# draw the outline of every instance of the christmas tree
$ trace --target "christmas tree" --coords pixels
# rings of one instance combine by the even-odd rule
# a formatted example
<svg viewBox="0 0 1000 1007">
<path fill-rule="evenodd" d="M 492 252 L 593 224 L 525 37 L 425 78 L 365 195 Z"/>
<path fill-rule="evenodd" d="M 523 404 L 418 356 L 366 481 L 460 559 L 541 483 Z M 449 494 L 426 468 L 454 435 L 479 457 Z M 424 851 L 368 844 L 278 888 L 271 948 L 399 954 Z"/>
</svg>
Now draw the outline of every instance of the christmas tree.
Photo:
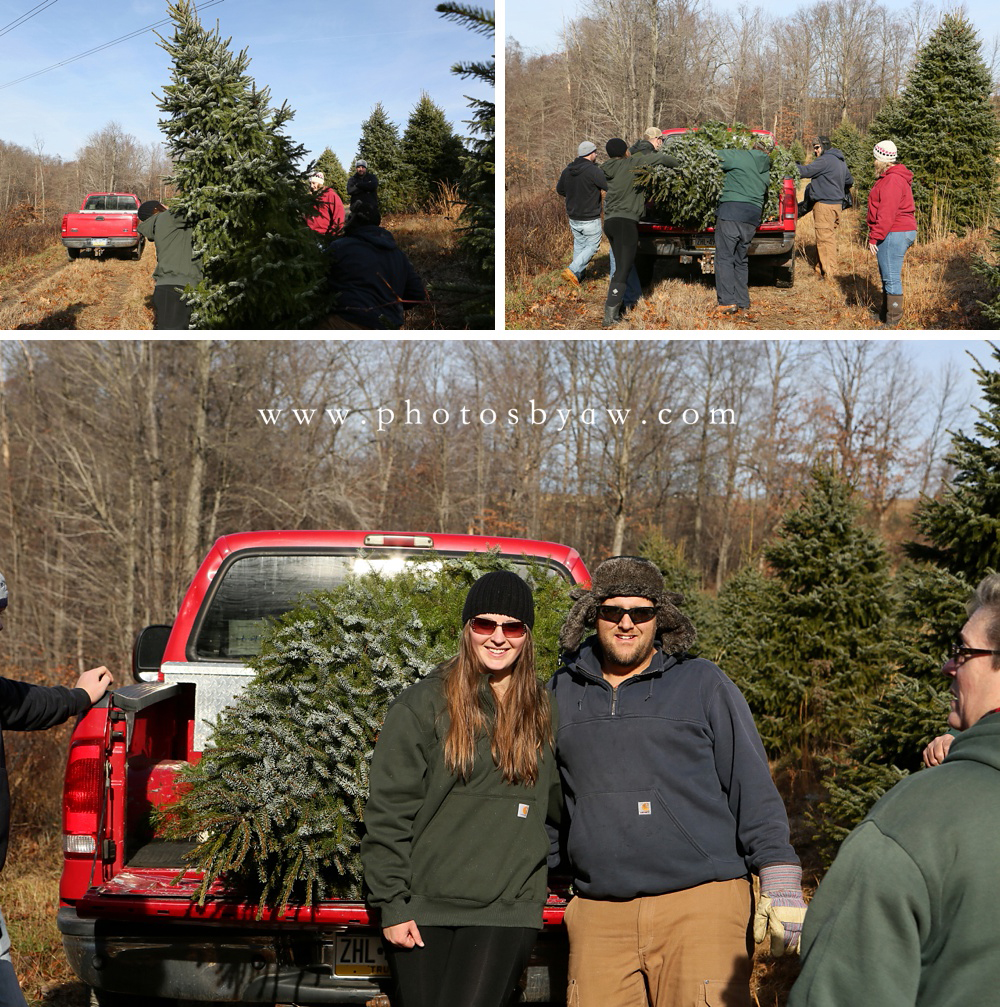
<svg viewBox="0 0 1000 1007">
<path fill-rule="evenodd" d="M 469 103 L 474 115 L 468 122 L 474 135 L 464 165 L 459 187 L 465 206 L 461 214 L 461 244 L 484 277 L 492 284 L 495 264 L 495 102 L 471 97 Z M 495 14 L 490 11 L 454 3 L 442 3 L 435 9 L 445 17 L 458 21 L 477 33 L 493 37 L 495 30 Z M 495 60 L 481 62 L 455 63 L 451 71 L 464 78 L 471 77 L 493 87 L 495 80 Z M 469 319 L 479 324 L 492 326 L 493 310 L 492 289 L 488 300 L 483 302 L 484 314 L 480 320 Z"/>
<path fill-rule="evenodd" d="M 950 485 L 937 499 L 924 498 L 913 519 L 917 529 L 927 541 L 909 544 L 908 552 L 913 558 L 928 561 L 961 578 L 972 587 L 990 570 L 1000 570 L 1000 370 L 977 363 L 973 370 L 986 404 L 985 408 L 976 407 L 975 436 L 959 431 L 953 438 L 947 461 L 957 469 Z M 1000 364 L 1000 348 L 991 343 L 993 360 Z"/>
<path fill-rule="evenodd" d="M 315 168 L 324 173 L 326 187 L 333 188 L 344 202 L 348 201 L 347 188 L 347 173 L 340 160 L 331 148 L 327 147 L 316 161 Z"/>
<path fill-rule="evenodd" d="M 175 171 L 169 181 L 177 191 L 169 209 L 192 228 L 194 251 L 205 277 L 190 295 L 193 328 L 292 328 L 308 325 L 321 309 L 323 268 L 320 252 L 304 222 L 314 205 L 304 172 L 297 167 L 306 152 L 283 132 L 294 113 L 286 105 L 273 110 L 267 88 L 260 90 L 246 71 L 250 62 L 245 50 L 234 55 L 217 32 L 204 30 L 190 0 L 180 0 L 167 8 L 176 25 L 173 37 L 160 43 L 172 59 L 172 83 L 166 86 L 158 107 L 168 116 L 159 121 Z"/>
<path fill-rule="evenodd" d="M 636 171 L 636 187 L 643 189 L 654 206 L 659 218 L 673 225 L 703 229 L 713 226 L 719 199 L 724 183 L 724 176 L 716 149 L 750 149 L 762 139 L 741 123 L 730 126 L 720 122 L 709 122 L 698 128 L 672 138 L 662 149 L 681 162 L 678 167 L 668 168 L 661 165 L 646 166 Z M 762 215 L 762 220 L 777 219 L 784 179 L 798 177 L 796 162 L 791 153 L 776 144 L 768 153 L 771 164 L 768 194 Z"/>
<path fill-rule="evenodd" d="M 1000 150 L 1000 126 L 992 102 L 992 76 L 982 57 L 975 28 L 961 13 L 948 13 L 923 47 L 897 103 L 881 111 L 869 130 L 872 143 L 891 138 L 899 149 L 899 160 L 913 172 L 918 226 L 921 234 L 963 233 L 968 228 L 982 226 L 991 220 L 997 209 L 998 157 Z"/>
<path fill-rule="evenodd" d="M 454 183 L 461 174 L 464 149 L 460 139 L 454 134 L 441 109 L 424 92 L 411 113 L 402 141 L 410 167 L 408 186 L 410 200 L 418 207 L 424 207 L 439 191 L 439 183 Z"/>
<path fill-rule="evenodd" d="M 251 662 L 256 677 L 214 724 L 212 743 L 198 764 L 184 768 L 178 781 L 187 788 L 160 821 L 162 833 L 174 838 L 198 837 L 189 863 L 206 874 L 196 897 L 203 900 L 216 878 L 258 904 L 258 913 L 291 900 L 308 904 L 328 897 L 361 898 L 362 873 L 358 850 L 372 749 L 390 702 L 409 684 L 458 652 L 462 606 L 471 584 L 486 571 L 512 566 L 493 553 L 458 559 L 429 558 L 423 572 L 358 576 L 333 590 L 314 595 L 276 622 L 266 635 L 259 656 Z M 569 584 L 533 566 L 528 575 L 534 589 L 536 661 L 543 678 L 556 668 L 558 629 L 570 606 Z"/>
<path fill-rule="evenodd" d="M 363 158 L 367 163 L 368 171 L 378 176 L 379 184 L 377 192 L 382 214 L 401 211 L 406 203 L 406 181 L 409 166 L 404 162 L 398 127 L 388 117 L 381 103 L 376 103 L 368 119 L 363 124 L 356 161 Z"/>
<path fill-rule="evenodd" d="M 851 488 L 829 470 L 817 469 L 800 505 L 784 517 L 777 538 L 763 550 L 768 572 L 748 564 L 720 591 L 720 636 L 712 644 L 750 704 L 766 747 L 776 754 L 797 756 L 802 766 L 807 769 L 816 751 L 846 741 L 864 707 L 893 666 L 894 600 L 887 553 L 879 536 L 864 527 L 861 508 Z"/>
</svg>

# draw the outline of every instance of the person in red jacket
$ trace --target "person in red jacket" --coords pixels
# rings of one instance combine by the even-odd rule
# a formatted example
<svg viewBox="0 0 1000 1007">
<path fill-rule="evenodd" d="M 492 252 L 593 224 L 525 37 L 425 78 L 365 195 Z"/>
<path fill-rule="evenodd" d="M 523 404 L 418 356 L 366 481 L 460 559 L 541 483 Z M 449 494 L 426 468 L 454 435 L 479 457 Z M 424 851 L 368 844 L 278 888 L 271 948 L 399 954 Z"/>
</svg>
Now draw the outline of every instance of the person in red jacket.
<svg viewBox="0 0 1000 1007">
<path fill-rule="evenodd" d="M 892 140 L 878 142 L 873 149 L 877 177 L 868 197 L 867 223 L 869 228 L 869 249 L 877 259 L 883 287 L 883 296 L 879 319 L 891 327 L 899 326 L 903 313 L 902 265 L 906 251 L 915 242 L 917 230 L 914 201 L 911 186 L 913 175 L 898 159 L 898 151 Z"/>
<path fill-rule="evenodd" d="M 309 182 L 313 191 L 319 193 L 318 204 L 314 213 L 306 219 L 307 225 L 322 238 L 324 245 L 342 232 L 345 220 L 345 209 L 339 194 L 331 187 L 324 188 L 325 177 L 323 171 L 315 171 L 309 177 Z"/>
</svg>

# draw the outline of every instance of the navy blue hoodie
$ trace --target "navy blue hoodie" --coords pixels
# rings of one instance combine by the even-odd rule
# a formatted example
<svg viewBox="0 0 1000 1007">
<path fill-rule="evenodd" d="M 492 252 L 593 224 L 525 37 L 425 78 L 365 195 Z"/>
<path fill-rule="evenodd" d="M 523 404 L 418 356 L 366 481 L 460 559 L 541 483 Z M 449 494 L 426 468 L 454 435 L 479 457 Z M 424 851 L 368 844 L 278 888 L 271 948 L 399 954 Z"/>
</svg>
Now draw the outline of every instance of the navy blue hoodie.
<svg viewBox="0 0 1000 1007">
<path fill-rule="evenodd" d="M 790 842 L 786 811 L 770 775 L 767 758 L 745 699 L 731 680 L 713 662 L 683 655 L 664 656 L 658 648 L 648 669 L 612 688 L 602 675 L 594 636 L 571 655 L 549 683 L 558 707 L 557 758 L 569 823 L 564 839 L 566 859 L 579 895 L 601 899 L 625 899 L 688 889 L 707 882 L 737 879 L 771 864 L 799 862 Z"/>
</svg>

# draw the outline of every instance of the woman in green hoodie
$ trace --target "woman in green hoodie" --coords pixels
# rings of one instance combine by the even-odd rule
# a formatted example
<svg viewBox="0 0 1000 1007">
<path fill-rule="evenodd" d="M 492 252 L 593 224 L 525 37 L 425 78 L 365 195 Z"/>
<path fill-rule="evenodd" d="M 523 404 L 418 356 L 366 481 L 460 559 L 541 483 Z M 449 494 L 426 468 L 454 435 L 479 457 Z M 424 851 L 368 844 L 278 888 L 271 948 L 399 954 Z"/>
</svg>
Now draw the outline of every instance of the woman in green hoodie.
<svg viewBox="0 0 1000 1007">
<path fill-rule="evenodd" d="M 549 698 L 536 676 L 531 628 L 534 620 L 533 597 L 526 581 L 509 571 L 495 571 L 476 580 L 465 601 L 459 654 L 404 691 L 390 707 L 373 754 L 361 852 L 370 905 L 380 912 L 385 949 L 396 986 L 393 1007 L 506 1007 L 518 995 L 518 983 L 540 927 L 546 898 L 547 814 L 557 817 L 560 803 Z"/>
</svg>

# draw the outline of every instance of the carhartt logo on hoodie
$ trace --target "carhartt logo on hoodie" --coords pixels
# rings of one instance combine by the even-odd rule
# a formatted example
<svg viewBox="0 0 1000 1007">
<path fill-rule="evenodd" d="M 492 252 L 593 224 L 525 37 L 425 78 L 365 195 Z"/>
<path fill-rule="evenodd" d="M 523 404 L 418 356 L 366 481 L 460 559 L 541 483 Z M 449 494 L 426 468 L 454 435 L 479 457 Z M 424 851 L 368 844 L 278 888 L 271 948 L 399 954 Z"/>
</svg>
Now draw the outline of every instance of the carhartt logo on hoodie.
<svg viewBox="0 0 1000 1007">
<path fill-rule="evenodd" d="M 638 815 L 651 815 L 651 803 L 648 801 L 639 801 L 638 804 Z"/>
<path fill-rule="evenodd" d="M 529 810 L 529 806 L 525 804 L 518 804 L 518 817 L 522 818 L 526 818 L 528 814 Z"/>
</svg>

